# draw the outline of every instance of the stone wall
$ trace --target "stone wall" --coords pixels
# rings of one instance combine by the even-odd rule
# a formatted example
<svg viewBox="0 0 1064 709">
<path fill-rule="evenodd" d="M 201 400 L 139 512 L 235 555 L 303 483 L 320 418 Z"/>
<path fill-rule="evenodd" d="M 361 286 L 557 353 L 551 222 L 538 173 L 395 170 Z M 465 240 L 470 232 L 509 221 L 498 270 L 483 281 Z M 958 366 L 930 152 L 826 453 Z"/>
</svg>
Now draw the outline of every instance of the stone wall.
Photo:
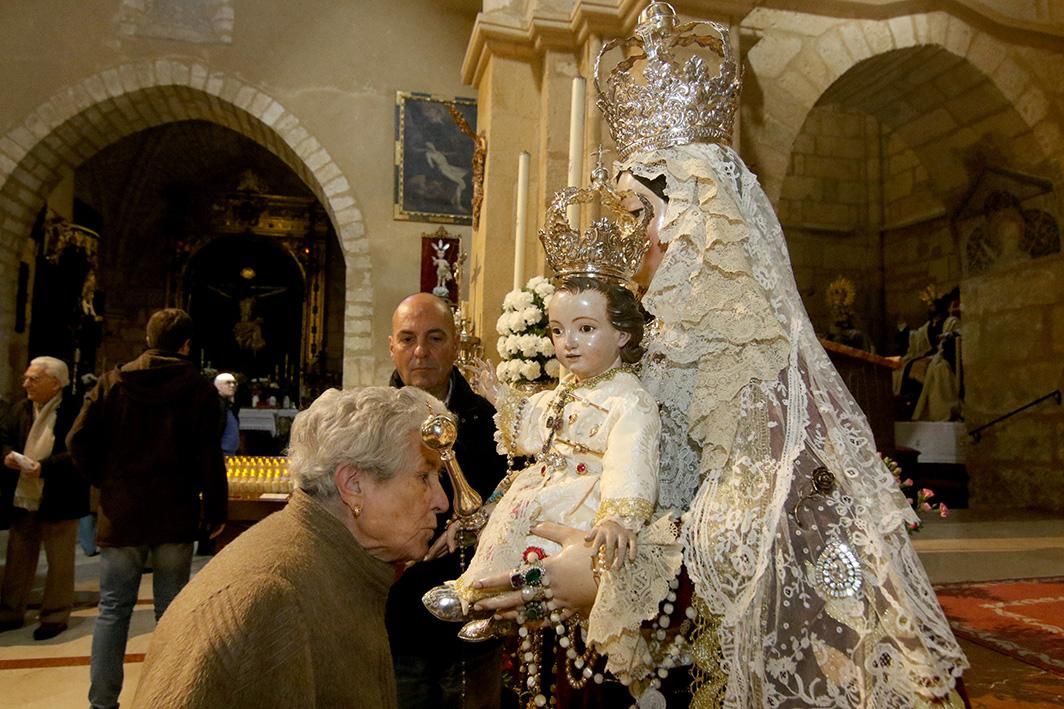
<svg viewBox="0 0 1064 709">
<path fill-rule="evenodd" d="M 962 281 L 962 297 L 964 305 L 963 358 L 966 393 L 966 422 L 969 430 L 1064 386 L 1064 256 L 1058 255 L 995 271 Z M 1048 400 L 987 430 L 978 443 L 971 444 L 967 460 L 972 507 L 1025 507 L 1064 512 L 1064 487 L 1061 483 L 1061 472 L 1064 468 L 1064 408 Z"/>
<path fill-rule="evenodd" d="M 877 225 L 880 199 L 879 124 L 874 118 L 860 111 L 833 105 L 815 107 L 809 114 L 795 142 L 787 177 L 783 184 L 777 211 L 785 232 L 798 287 L 816 331 L 825 334 L 833 323 L 826 297 L 828 285 L 840 275 L 849 278 L 855 285 L 857 298 L 853 308 L 857 325 L 881 349 L 882 276 Z"/>
<path fill-rule="evenodd" d="M 939 293 L 943 294 L 959 284 L 961 277 L 960 255 L 949 220 L 944 216 L 906 226 L 887 230 L 884 235 L 884 315 L 889 326 L 901 319 L 915 329 L 927 320 L 927 306 L 920 299 L 920 294 L 929 286 L 934 286 Z"/>
<path fill-rule="evenodd" d="M 346 268 L 343 323 L 344 378 L 347 384 L 382 382 L 389 369 L 386 342 L 392 308 L 405 295 L 419 289 L 420 234 L 434 230 L 434 225 L 393 220 L 395 95 L 398 90 L 466 97 L 475 93 L 461 82 L 460 67 L 475 15 L 459 5 L 420 0 L 339 3 L 323 0 L 294 3 L 273 0 L 234 6 L 229 30 L 194 43 L 176 33 L 131 33 L 118 3 L 102 0 L 71 3 L 8 3 L 0 12 L 0 41 L 6 60 L 0 70 L 6 98 L 0 109 L 0 392 L 11 392 L 26 360 L 26 334 L 14 333 L 16 273 L 32 223 L 51 188 L 66 174 L 109 144 L 143 129 L 178 120 L 203 119 L 231 128 L 274 153 L 297 174 L 326 208 L 339 239 Z M 414 27 L 432 27 L 428 42 L 410 33 Z M 194 6 L 210 10 L 216 5 L 205 1 Z M 470 229 L 458 227 L 451 230 L 466 237 Z"/>
<path fill-rule="evenodd" d="M 898 133 L 890 132 L 882 136 L 882 157 L 884 168 L 882 175 L 882 196 L 883 206 L 882 223 L 889 229 L 925 221 L 943 215 L 944 208 L 941 199 L 932 182 L 926 165 L 908 143 Z"/>
</svg>

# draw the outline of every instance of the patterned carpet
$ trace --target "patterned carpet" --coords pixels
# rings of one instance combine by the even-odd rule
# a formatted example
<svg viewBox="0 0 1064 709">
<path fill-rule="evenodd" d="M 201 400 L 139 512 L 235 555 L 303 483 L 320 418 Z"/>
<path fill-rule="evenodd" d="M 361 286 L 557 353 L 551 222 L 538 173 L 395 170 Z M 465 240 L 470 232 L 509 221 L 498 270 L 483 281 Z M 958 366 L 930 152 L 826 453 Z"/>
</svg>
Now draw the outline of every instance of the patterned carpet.
<svg viewBox="0 0 1064 709">
<path fill-rule="evenodd" d="M 957 636 L 1058 675 L 1064 676 L 1064 577 L 1045 578 L 973 583 L 937 584 L 936 589 L 941 604 Z"/>
</svg>

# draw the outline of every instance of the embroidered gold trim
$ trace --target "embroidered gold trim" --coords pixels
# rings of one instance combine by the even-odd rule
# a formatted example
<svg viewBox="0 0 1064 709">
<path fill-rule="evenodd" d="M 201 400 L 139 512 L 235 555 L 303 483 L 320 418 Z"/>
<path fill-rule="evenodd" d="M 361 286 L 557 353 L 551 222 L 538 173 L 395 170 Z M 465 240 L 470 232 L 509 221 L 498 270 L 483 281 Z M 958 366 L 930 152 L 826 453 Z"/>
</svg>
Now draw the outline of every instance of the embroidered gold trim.
<svg viewBox="0 0 1064 709">
<path fill-rule="evenodd" d="M 722 667 L 723 660 L 718 633 L 720 628 L 721 617 L 711 613 L 703 600 L 696 595 L 691 599 L 697 614 L 695 633 L 691 643 L 692 657 L 694 661 L 692 669 L 692 694 L 691 709 L 717 709 L 723 705 L 724 692 L 727 681 L 727 675 Z"/>
<path fill-rule="evenodd" d="M 555 437 L 556 444 L 564 444 L 573 448 L 575 452 L 595 455 L 601 458 L 605 455 L 605 451 L 601 451 L 593 449 L 583 444 L 560 437 Z"/>
<path fill-rule="evenodd" d="M 528 404 L 528 397 L 518 396 L 512 391 L 499 402 L 498 417 L 499 424 L 498 428 L 503 446 L 513 455 L 515 452 L 515 447 L 521 421 Z"/>
<path fill-rule="evenodd" d="M 620 498 L 603 500 L 596 515 L 595 521 L 596 525 L 605 518 L 635 518 L 645 523 L 653 514 L 655 506 L 653 502 L 642 498 Z"/>
</svg>

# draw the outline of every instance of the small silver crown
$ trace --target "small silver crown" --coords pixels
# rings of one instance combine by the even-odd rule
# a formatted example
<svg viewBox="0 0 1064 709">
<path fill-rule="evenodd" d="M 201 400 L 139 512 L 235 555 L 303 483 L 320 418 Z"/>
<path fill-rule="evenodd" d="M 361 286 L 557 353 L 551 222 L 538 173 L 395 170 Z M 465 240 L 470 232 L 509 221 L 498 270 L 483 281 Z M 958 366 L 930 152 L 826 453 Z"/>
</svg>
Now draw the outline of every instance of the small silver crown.
<svg viewBox="0 0 1064 709">
<path fill-rule="evenodd" d="M 652 207 L 646 198 L 633 192 L 618 192 L 611 187 L 608 172 L 601 164 L 601 151 L 599 161 L 592 173 L 590 188 L 568 187 L 556 192 L 546 213 L 545 226 L 537 233 L 544 247 L 546 260 L 559 277 L 571 275 L 583 275 L 610 278 L 634 290 L 633 279 L 640 267 L 649 247 L 646 230 L 652 216 Z M 615 217 L 603 216 L 593 221 L 583 234 L 570 225 L 567 215 L 569 206 L 588 204 L 597 201 L 601 206 L 601 213 Z M 639 198 L 643 207 L 638 218 L 621 205 L 629 195 Z"/>
<path fill-rule="evenodd" d="M 622 161 L 633 153 L 698 142 L 725 143 L 730 142 L 741 85 L 741 74 L 732 56 L 727 27 L 718 23 L 702 21 L 678 24 L 675 10 L 666 2 L 652 2 L 641 14 L 633 36 L 613 39 L 604 44 L 596 59 L 594 72 L 597 102 L 616 144 L 617 151 Z M 708 50 L 720 58 L 719 74 L 713 75 L 700 55 L 694 53 L 683 62 L 677 55 L 678 49 L 687 51 Z M 605 78 L 600 75 L 602 57 L 618 47 L 622 58 Z M 697 30 L 709 28 L 713 34 L 699 34 Z"/>
</svg>

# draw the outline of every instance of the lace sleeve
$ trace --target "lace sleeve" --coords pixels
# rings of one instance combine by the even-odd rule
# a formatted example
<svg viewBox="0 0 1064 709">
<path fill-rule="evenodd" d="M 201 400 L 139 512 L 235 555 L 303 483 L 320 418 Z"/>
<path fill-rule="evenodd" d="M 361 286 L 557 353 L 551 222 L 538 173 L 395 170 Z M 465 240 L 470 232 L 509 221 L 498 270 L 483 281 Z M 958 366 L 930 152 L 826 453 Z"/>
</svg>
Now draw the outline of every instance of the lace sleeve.
<svg viewBox="0 0 1064 709">
<path fill-rule="evenodd" d="M 637 558 L 628 561 L 617 571 L 605 571 L 601 574 L 598 594 L 588 619 L 588 638 L 607 659 L 607 670 L 623 680 L 641 678 L 654 669 L 641 630 L 641 623 L 655 619 L 660 605 L 669 591 L 669 582 L 678 575 L 682 561 L 681 548 L 677 541 L 677 531 L 673 518 L 664 514 L 642 529 L 637 536 Z"/>
</svg>

